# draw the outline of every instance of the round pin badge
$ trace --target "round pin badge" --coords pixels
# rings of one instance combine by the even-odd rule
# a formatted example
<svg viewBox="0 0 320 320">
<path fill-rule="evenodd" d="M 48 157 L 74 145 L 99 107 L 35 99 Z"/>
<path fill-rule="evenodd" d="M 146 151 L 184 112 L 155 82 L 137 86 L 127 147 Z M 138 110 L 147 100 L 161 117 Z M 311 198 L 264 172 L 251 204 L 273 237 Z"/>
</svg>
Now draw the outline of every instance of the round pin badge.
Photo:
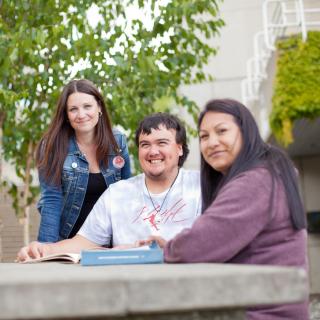
<svg viewBox="0 0 320 320">
<path fill-rule="evenodd" d="M 71 167 L 75 169 L 76 167 L 77 169 L 77 163 L 75 162 L 74 161 L 71 165 Z"/>
<path fill-rule="evenodd" d="M 114 156 L 113 162 L 113 166 L 118 169 L 119 169 L 123 168 L 125 164 L 125 160 L 120 156 L 116 156 L 115 158 Z"/>
</svg>

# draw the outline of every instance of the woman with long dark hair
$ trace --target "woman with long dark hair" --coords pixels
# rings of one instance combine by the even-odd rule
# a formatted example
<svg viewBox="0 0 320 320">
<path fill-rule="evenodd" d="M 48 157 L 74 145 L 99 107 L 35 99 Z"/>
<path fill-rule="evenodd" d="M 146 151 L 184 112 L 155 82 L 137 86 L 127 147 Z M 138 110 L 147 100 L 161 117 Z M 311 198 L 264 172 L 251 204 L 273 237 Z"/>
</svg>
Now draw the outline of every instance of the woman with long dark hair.
<svg viewBox="0 0 320 320">
<path fill-rule="evenodd" d="M 88 80 L 83 79 L 70 81 L 63 89 L 58 102 L 56 112 L 48 129 L 40 141 L 37 149 L 36 158 L 41 190 L 41 196 L 38 206 L 41 217 L 38 240 L 42 242 L 52 242 L 73 237 L 80 228 L 96 201 L 109 185 L 121 179 L 125 179 L 131 176 L 129 155 L 125 136 L 118 131 L 112 129 L 110 120 L 103 97 L 93 83 Z"/>
<path fill-rule="evenodd" d="M 264 142 L 261 138 L 255 121 L 249 110 L 239 102 L 227 99 L 209 101 L 199 118 L 199 135 L 201 155 L 201 171 L 202 215 L 196 220 L 191 229 L 185 229 L 173 239 L 167 242 L 158 237 L 153 237 L 164 249 L 165 260 L 170 263 L 185 262 L 212 262 L 302 267 L 307 271 L 307 249 L 306 216 L 298 189 L 297 172 L 289 158 L 279 149 Z M 295 319 L 304 320 L 308 319 L 308 305 L 307 301 L 295 304 L 263 307 L 248 310 L 248 319 Z"/>
</svg>

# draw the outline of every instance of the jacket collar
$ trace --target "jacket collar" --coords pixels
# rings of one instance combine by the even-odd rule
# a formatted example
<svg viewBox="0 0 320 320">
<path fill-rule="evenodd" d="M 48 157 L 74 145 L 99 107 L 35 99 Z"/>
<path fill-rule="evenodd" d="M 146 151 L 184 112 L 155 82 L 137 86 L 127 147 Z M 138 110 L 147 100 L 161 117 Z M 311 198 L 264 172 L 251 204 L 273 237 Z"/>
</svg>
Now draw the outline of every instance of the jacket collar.
<svg viewBox="0 0 320 320">
<path fill-rule="evenodd" d="M 82 154 L 76 142 L 75 136 L 74 135 L 70 138 L 69 142 L 68 151 L 69 155 L 70 153 L 81 156 Z"/>
</svg>

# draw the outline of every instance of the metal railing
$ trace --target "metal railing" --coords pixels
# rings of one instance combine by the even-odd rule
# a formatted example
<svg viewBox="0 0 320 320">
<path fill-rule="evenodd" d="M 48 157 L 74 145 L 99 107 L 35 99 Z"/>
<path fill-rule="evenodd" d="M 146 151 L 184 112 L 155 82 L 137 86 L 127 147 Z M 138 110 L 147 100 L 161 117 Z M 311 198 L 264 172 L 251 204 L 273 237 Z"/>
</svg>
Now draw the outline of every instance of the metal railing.
<svg viewBox="0 0 320 320">
<path fill-rule="evenodd" d="M 320 3 L 316 7 L 306 8 L 303 0 L 264 0 L 262 7 L 263 23 L 263 31 L 256 32 L 253 42 L 254 50 L 253 57 L 249 59 L 246 64 L 246 78 L 242 80 L 241 85 L 242 102 L 246 105 L 260 100 L 260 91 L 263 81 L 268 78 L 267 67 L 273 51 L 276 50 L 275 44 L 278 38 L 282 37 L 290 32 L 301 33 L 304 42 L 307 38 L 307 31 L 313 27 L 320 26 Z"/>
</svg>

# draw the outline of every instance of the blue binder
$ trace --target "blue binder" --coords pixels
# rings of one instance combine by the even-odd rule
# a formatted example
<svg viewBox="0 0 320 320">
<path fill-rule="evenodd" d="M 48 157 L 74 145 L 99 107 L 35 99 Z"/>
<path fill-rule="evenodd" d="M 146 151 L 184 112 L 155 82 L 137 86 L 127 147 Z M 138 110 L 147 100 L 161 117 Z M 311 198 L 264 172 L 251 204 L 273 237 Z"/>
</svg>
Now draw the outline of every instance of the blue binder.
<svg viewBox="0 0 320 320">
<path fill-rule="evenodd" d="M 149 247 L 145 248 L 139 248 L 120 250 L 113 249 L 111 250 L 83 250 L 81 253 L 81 259 L 80 263 L 84 266 L 97 265 L 108 265 L 131 264 L 152 264 L 163 263 L 163 249 L 159 248 L 155 241 Z"/>
</svg>

